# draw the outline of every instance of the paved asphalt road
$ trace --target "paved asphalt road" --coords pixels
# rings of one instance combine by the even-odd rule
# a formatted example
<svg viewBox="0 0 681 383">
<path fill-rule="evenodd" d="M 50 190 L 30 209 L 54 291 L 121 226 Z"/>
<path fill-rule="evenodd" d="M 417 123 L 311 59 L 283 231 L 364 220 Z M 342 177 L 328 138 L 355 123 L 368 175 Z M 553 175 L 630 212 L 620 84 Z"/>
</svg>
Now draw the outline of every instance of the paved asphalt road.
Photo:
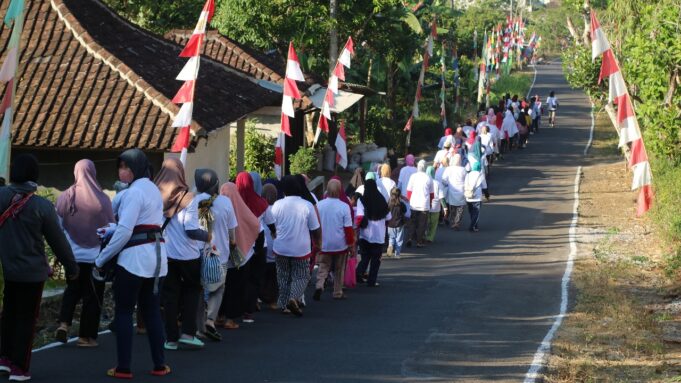
<svg viewBox="0 0 681 383">
<path fill-rule="evenodd" d="M 588 100 L 581 92 L 570 89 L 566 84 L 559 63 L 539 66 L 534 91 L 544 98 L 554 89 L 560 101 L 559 129 L 543 128 L 538 135 L 531 136 L 529 148 L 511 154 L 493 167 L 489 186 L 494 201 L 483 205 L 480 233 L 454 232 L 440 227 L 435 244 L 420 251 L 408 250 L 402 260 L 384 260 L 379 277 L 381 286 L 373 289 L 363 286 L 349 291 L 348 301 L 333 301 L 327 292 L 321 302 L 313 302 L 309 295 L 305 316 L 299 319 L 273 312 L 257 313 L 255 324 L 245 325 L 237 331 L 225 331 L 222 343 L 209 343 L 203 351 L 166 352 L 174 373 L 166 378 L 149 377 L 150 361 L 145 337 L 136 336 L 133 369 L 136 381 L 204 382 L 405 382 L 522 381 L 535 352 L 559 311 L 560 285 L 568 252 L 568 231 L 572 214 L 575 169 L 581 162 L 590 124 Z M 104 374 L 106 369 L 115 365 L 115 342 L 111 335 L 103 335 L 99 349 L 80 350 L 74 344 L 34 353 L 32 371 L 35 381 L 54 382 L 85 382 L 108 381 Z"/>
</svg>

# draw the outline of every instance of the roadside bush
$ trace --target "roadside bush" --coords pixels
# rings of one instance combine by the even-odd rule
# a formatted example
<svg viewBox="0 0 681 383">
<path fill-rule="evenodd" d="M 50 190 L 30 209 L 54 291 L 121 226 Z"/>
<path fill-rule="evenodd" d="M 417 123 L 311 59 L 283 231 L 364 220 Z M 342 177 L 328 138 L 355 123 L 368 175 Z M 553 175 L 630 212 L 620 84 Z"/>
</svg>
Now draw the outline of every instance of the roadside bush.
<svg viewBox="0 0 681 383">
<path fill-rule="evenodd" d="M 300 148 L 297 152 L 292 154 L 288 156 L 290 167 L 290 174 L 308 174 L 312 171 L 316 169 L 317 163 L 316 150 L 311 147 L 306 148 Z"/>
<path fill-rule="evenodd" d="M 247 171 L 255 171 L 259 173 L 263 179 L 274 176 L 274 151 L 275 139 L 258 132 L 255 126 L 257 120 L 248 120 L 246 126 L 244 148 L 244 169 Z M 230 179 L 235 179 L 237 174 L 236 144 L 234 143 L 230 149 Z"/>
</svg>

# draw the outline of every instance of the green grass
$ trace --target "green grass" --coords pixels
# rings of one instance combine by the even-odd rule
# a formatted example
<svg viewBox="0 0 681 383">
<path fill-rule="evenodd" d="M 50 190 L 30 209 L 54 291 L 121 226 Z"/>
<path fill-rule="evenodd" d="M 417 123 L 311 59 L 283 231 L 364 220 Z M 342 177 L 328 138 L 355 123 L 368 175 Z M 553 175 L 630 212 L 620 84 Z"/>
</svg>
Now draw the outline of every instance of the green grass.
<svg viewBox="0 0 681 383">
<path fill-rule="evenodd" d="M 498 100 L 506 94 L 514 95 L 518 95 L 521 99 L 527 95 L 533 79 L 533 73 L 527 72 L 515 72 L 508 76 L 503 76 L 493 83 L 490 89 L 490 100 L 494 106 Z"/>
</svg>

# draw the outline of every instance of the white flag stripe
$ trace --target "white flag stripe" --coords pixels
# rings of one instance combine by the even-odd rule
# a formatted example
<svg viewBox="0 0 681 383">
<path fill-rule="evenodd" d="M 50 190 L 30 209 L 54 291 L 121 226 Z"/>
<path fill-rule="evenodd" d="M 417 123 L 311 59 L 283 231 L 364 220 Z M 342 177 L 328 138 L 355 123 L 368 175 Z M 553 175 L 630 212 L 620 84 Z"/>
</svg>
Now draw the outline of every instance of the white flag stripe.
<svg viewBox="0 0 681 383">
<path fill-rule="evenodd" d="M 609 102 L 613 102 L 616 98 L 626 93 L 627 91 L 626 84 L 623 78 L 621 71 L 619 71 L 609 76 Z"/>
<path fill-rule="evenodd" d="M 185 127 L 191 125 L 192 120 L 193 102 L 183 103 L 180 109 L 173 122 L 172 127 L 177 128 Z"/>
<path fill-rule="evenodd" d="M 11 133 L 10 135 L 11 129 L 11 124 L 13 113 L 11 106 L 4 111 L 4 116 L 0 130 L 0 140 L 5 141 L 10 139 Z"/>
<path fill-rule="evenodd" d="M 344 48 L 339 57 L 338 60 L 342 65 L 348 68 L 351 68 L 351 54 L 348 50 Z"/>
<path fill-rule="evenodd" d="M 328 120 L 331 120 L 331 114 L 330 107 L 327 101 L 324 101 L 322 107 L 322 113 L 324 117 Z"/>
<path fill-rule="evenodd" d="M 204 34 L 206 30 L 206 28 L 208 21 L 208 11 L 202 11 L 196 26 L 193 32 L 193 34 Z"/>
<path fill-rule="evenodd" d="M 413 107 L 412 114 L 413 118 L 419 118 L 419 109 L 418 100 L 415 99 Z"/>
<path fill-rule="evenodd" d="M 620 125 L 620 136 L 619 147 L 622 147 L 628 143 L 641 138 L 640 133 L 639 127 L 635 116 L 631 116 L 622 121 Z"/>
<path fill-rule="evenodd" d="M 595 60 L 598 56 L 602 54 L 609 49 L 610 49 L 610 45 L 606 37 L 601 28 L 599 28 L 594 31 L 594 35 L 592 38 L 592 60 Z"/>
<path fill-rule="evenodd" d="M 330 89 L 335 95 L 339 94 L 339 90 L 338 88 L 339 84 L 339 80 L 337 76 L 336 75 L 332 75 L 329 80 L 328 89 Z"/>
<path fill-rule="evenodd" d="M 190 58 L 176 78 L 176 80 L 183 81 L 188 81 L 197 80 L 198 72 L 200 64 L 200 58 L 195 56 Z"/>
<path fill-rule="evenodd" d="M 301 68 L 299 63 L 293 60 L 287 60 L 286 77 L 297 81 L 305 81 Z"/>
<path fill-rule="evenodd" d="M 282 105 L 282 112 L 286 115 L 290 117 L 295 117 L 295 110 L 293 104 L 293 98 L 289 96 L 285 95 L 283 96 Z"/>
<path fill-rule="evenodd" d="M 346 169 L 348 160 L 347 157 L 347 152 L 346 143 L 339 133 L 336 138 L 335 144 L 337 152 L 338 158 L 337 164 Z"/>
<path fill-rule="evenodd" d="M 18 47 L 16 46 L 10 49 L 7 54 L 5 61 L 4 61 L 0 70 L 0 82 L 5 83 L 14 78 L 17 68 L 17 51 Z"/>
<path fill-rule="evenodd" d="M 634 173 L 632 185 L 632 190 L 635 190 L 643 186 L 648 185 L 652 183 L 652 176 L 649 161 L 644 161 L 633 166 L 633 173 Z"/>
</svg>

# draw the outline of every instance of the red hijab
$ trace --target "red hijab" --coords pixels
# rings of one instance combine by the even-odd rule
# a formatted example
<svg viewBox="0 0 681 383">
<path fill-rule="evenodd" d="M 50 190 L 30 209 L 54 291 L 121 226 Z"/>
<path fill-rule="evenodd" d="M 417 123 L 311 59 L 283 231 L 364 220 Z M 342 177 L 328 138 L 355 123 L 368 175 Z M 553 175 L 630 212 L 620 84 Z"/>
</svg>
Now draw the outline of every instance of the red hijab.
<svg viewBox="0 0 681 383">
<path fill-rule="evenodd" d="M 503 118 L 504 118 L 503 114 L 500 112 L 499 111 L 496 115 L 496 120 L 495 122 L 498 129 L 501 130 L 503 122 Z"/>
<path fill-rule="evenodd" d="M 254 187 L 254 183 L 251 175 L 246 172 L 242 172 L 237 175 L 236 182 L 237 189 L 244 202 L 255 216 L 259 217 L 264 213 L 268 206 L 267 201 L 256 193 Z"/>
</svg>

